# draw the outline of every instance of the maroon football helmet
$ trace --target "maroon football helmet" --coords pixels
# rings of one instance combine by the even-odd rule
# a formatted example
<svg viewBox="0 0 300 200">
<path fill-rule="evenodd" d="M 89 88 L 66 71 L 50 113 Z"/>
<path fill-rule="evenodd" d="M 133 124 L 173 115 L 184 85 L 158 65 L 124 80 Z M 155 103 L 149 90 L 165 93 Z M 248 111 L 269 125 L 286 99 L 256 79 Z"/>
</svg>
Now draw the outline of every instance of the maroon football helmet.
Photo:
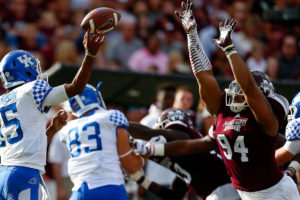
<svg viewBox="0 0 300 200">
<path fill-rule="evenodd" d="M 180 109 L 171 108 L 162 112 L 155 125 L 155 128 L 158 129 L 165 129 L 170 127 L 179 126 L 183 128 L 193 128 L 193 123 L 188 113 Z"/>
<path fill-rule="evenodd" d="M 243 110 L 248 106 L 246 102 L 246 101 L 240 103 L 234 102 L 235 97 L 238 96 L 243 96 L 242 90 L 240 88 L 238 84 L 234 79 L 229 85 L 229 86 L 226 90 L 225 88 L 226 96 L 226 106 L 229 106 L 232 111 L 235 112 L 239 112 Z M 266 74 L 262 72 L 258 71 L 251 71 L 252 74 L 257 85 L 260 89 L 262 93 L 266 96 L 270 95 L 269 94 L 274 92 L 274 88 L 272 83 Z"/>
</svg>

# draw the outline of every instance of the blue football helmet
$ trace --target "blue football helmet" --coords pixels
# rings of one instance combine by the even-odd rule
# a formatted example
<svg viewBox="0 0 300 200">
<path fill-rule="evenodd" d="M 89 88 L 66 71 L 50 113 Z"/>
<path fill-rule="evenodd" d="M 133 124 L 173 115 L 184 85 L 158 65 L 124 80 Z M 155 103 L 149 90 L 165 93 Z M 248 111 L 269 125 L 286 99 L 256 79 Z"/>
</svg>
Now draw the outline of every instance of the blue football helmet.
<svg viewBox="0 0 300 200">
<path fill-rule="evenodd" d="M 95 89 L 92 85 L 87 84 L 86 87 L 82 93 L 73 97 L 69 99 L 69 103 L 71 108 L 74 112 L 76 116 L 80 117 L 81 116 L 88 111 L 97 108 L 101 108 L 106 109 L 106 106 L 103 99 L 101 94 L 99 90 L 100 86 L 103 83 L 101 82 L 100 81 Z"/>
<path fill-rule="evenodd" d="M 288 121 L 291 121 L 292 120 L 300 117 L 300 92 L 298 92 L 293 99 L 291 104 L 290 105 L 289 110 Z"/>
<path fill-rule="evenodd" d="M 14 50 L 5 55 L 5 57 L 1 60 L 0 65 L 0 77 L 3 83 L 4 88 L 8 89 L 26 83 L 39 79 L 46 79 L 46 75 L 42 73 L 39 60 L 33 57 L 33 55 L 26 51 L 22 50 Z"/>
</svg>

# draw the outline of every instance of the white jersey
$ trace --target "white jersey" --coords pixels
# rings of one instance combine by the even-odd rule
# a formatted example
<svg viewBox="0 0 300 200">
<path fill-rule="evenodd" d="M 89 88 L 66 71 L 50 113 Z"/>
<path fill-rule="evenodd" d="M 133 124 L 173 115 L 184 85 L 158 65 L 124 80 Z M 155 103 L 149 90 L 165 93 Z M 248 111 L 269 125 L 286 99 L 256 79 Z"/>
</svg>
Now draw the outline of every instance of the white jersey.
<svg viewBox="0 0 300 200">
<path fill-rule="evenodd" d="M 119 127 L 128 128 L 128 121 L 122 112 L 115 110 L 106 110 L 99 108 L 98 110 L 94 110 L 88 115 L 69 122 L 64 128 L 59 131 L 61 141 L 65 143 L 70 151 L 71 157 L 69 160 L 68 167 L 69 174 L 74 185 L 73 190 L 78 190 L 84 181 L 87 183 L 90 190 L 91 189 L 107 185 L 119 185 L 124 184 L 124 179 L 120 165 L 117 149 L 117 128 Z"/>
<path fill-rule="evenodd" d="M 46 128 L 47 118 L 46 114 L 50 107 L 41 107 L 46 97 L 52 89 L 46 81 L 38 80 L 23 85 L 0 97 L 0 122 L 1 126 L 0 139 L 0 147 L 1 165 L 10 166 L 22 166 L 40 170 L 42 172 L 44 172 L 44 166 L 46 163 L 46 151 L 47 145 Z"/>
</svg>

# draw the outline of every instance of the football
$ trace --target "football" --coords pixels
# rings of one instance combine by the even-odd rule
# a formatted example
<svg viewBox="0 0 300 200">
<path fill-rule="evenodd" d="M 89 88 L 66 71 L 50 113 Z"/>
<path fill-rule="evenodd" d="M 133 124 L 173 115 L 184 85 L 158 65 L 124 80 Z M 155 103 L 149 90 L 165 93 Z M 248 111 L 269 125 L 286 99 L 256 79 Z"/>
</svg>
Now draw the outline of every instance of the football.
<svg viewBox="0 0 300 200">
<path fill-rule="evenodd" d="M 86 15 L 82 21 L 81 26 L 82 29 L 86 30 L 90 29 L 91 33 L 93 33 L 97 29 L 103 32 L 104 33 L 108 32 L 114 29 L 117 25 L 119 21 L 121 16 L 119 12 L 113 9 L 105 7 L 101 7 L 91 11 Z"/>
</svg>

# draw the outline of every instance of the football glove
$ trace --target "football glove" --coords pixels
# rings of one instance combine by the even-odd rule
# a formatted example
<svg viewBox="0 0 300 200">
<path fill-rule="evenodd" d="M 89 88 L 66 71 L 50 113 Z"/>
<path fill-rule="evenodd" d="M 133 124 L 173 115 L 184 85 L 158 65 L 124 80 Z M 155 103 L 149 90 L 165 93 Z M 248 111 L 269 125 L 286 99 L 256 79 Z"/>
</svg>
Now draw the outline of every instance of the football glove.
<svg viewBox="0 0 300 200">
<path fill-rule="evenodd" d="M 197 25 L 195 19 L 193 15 L 193 9 L 192 11 L 193 5 L 191 1 L 192 0 L 187 0 L 187 2 L 186 3 L 182 2 L 182 14 L 180 14 L 176 9 L 175 13 L 177 16 L 181 21 L 183 27 L 186 33 L 189 33 L 191 30 L 196 29 Z"/>
<path fill-rule="evenodd" d="M 237 23 L 238 22 L 234 19 L 229 19 L 229 18 L 224 22 L 220 22 L 218 32 L 219 30 L 219 37 L 218 39 L 214 39 L 213 42 L 220 48 L 224 51 L 227 56 L 233 54 L 231 53 L 236 52 L 234 48 L 234 46 L 232 42 L 232 32 L 234 29 Z"/>
</svg>

